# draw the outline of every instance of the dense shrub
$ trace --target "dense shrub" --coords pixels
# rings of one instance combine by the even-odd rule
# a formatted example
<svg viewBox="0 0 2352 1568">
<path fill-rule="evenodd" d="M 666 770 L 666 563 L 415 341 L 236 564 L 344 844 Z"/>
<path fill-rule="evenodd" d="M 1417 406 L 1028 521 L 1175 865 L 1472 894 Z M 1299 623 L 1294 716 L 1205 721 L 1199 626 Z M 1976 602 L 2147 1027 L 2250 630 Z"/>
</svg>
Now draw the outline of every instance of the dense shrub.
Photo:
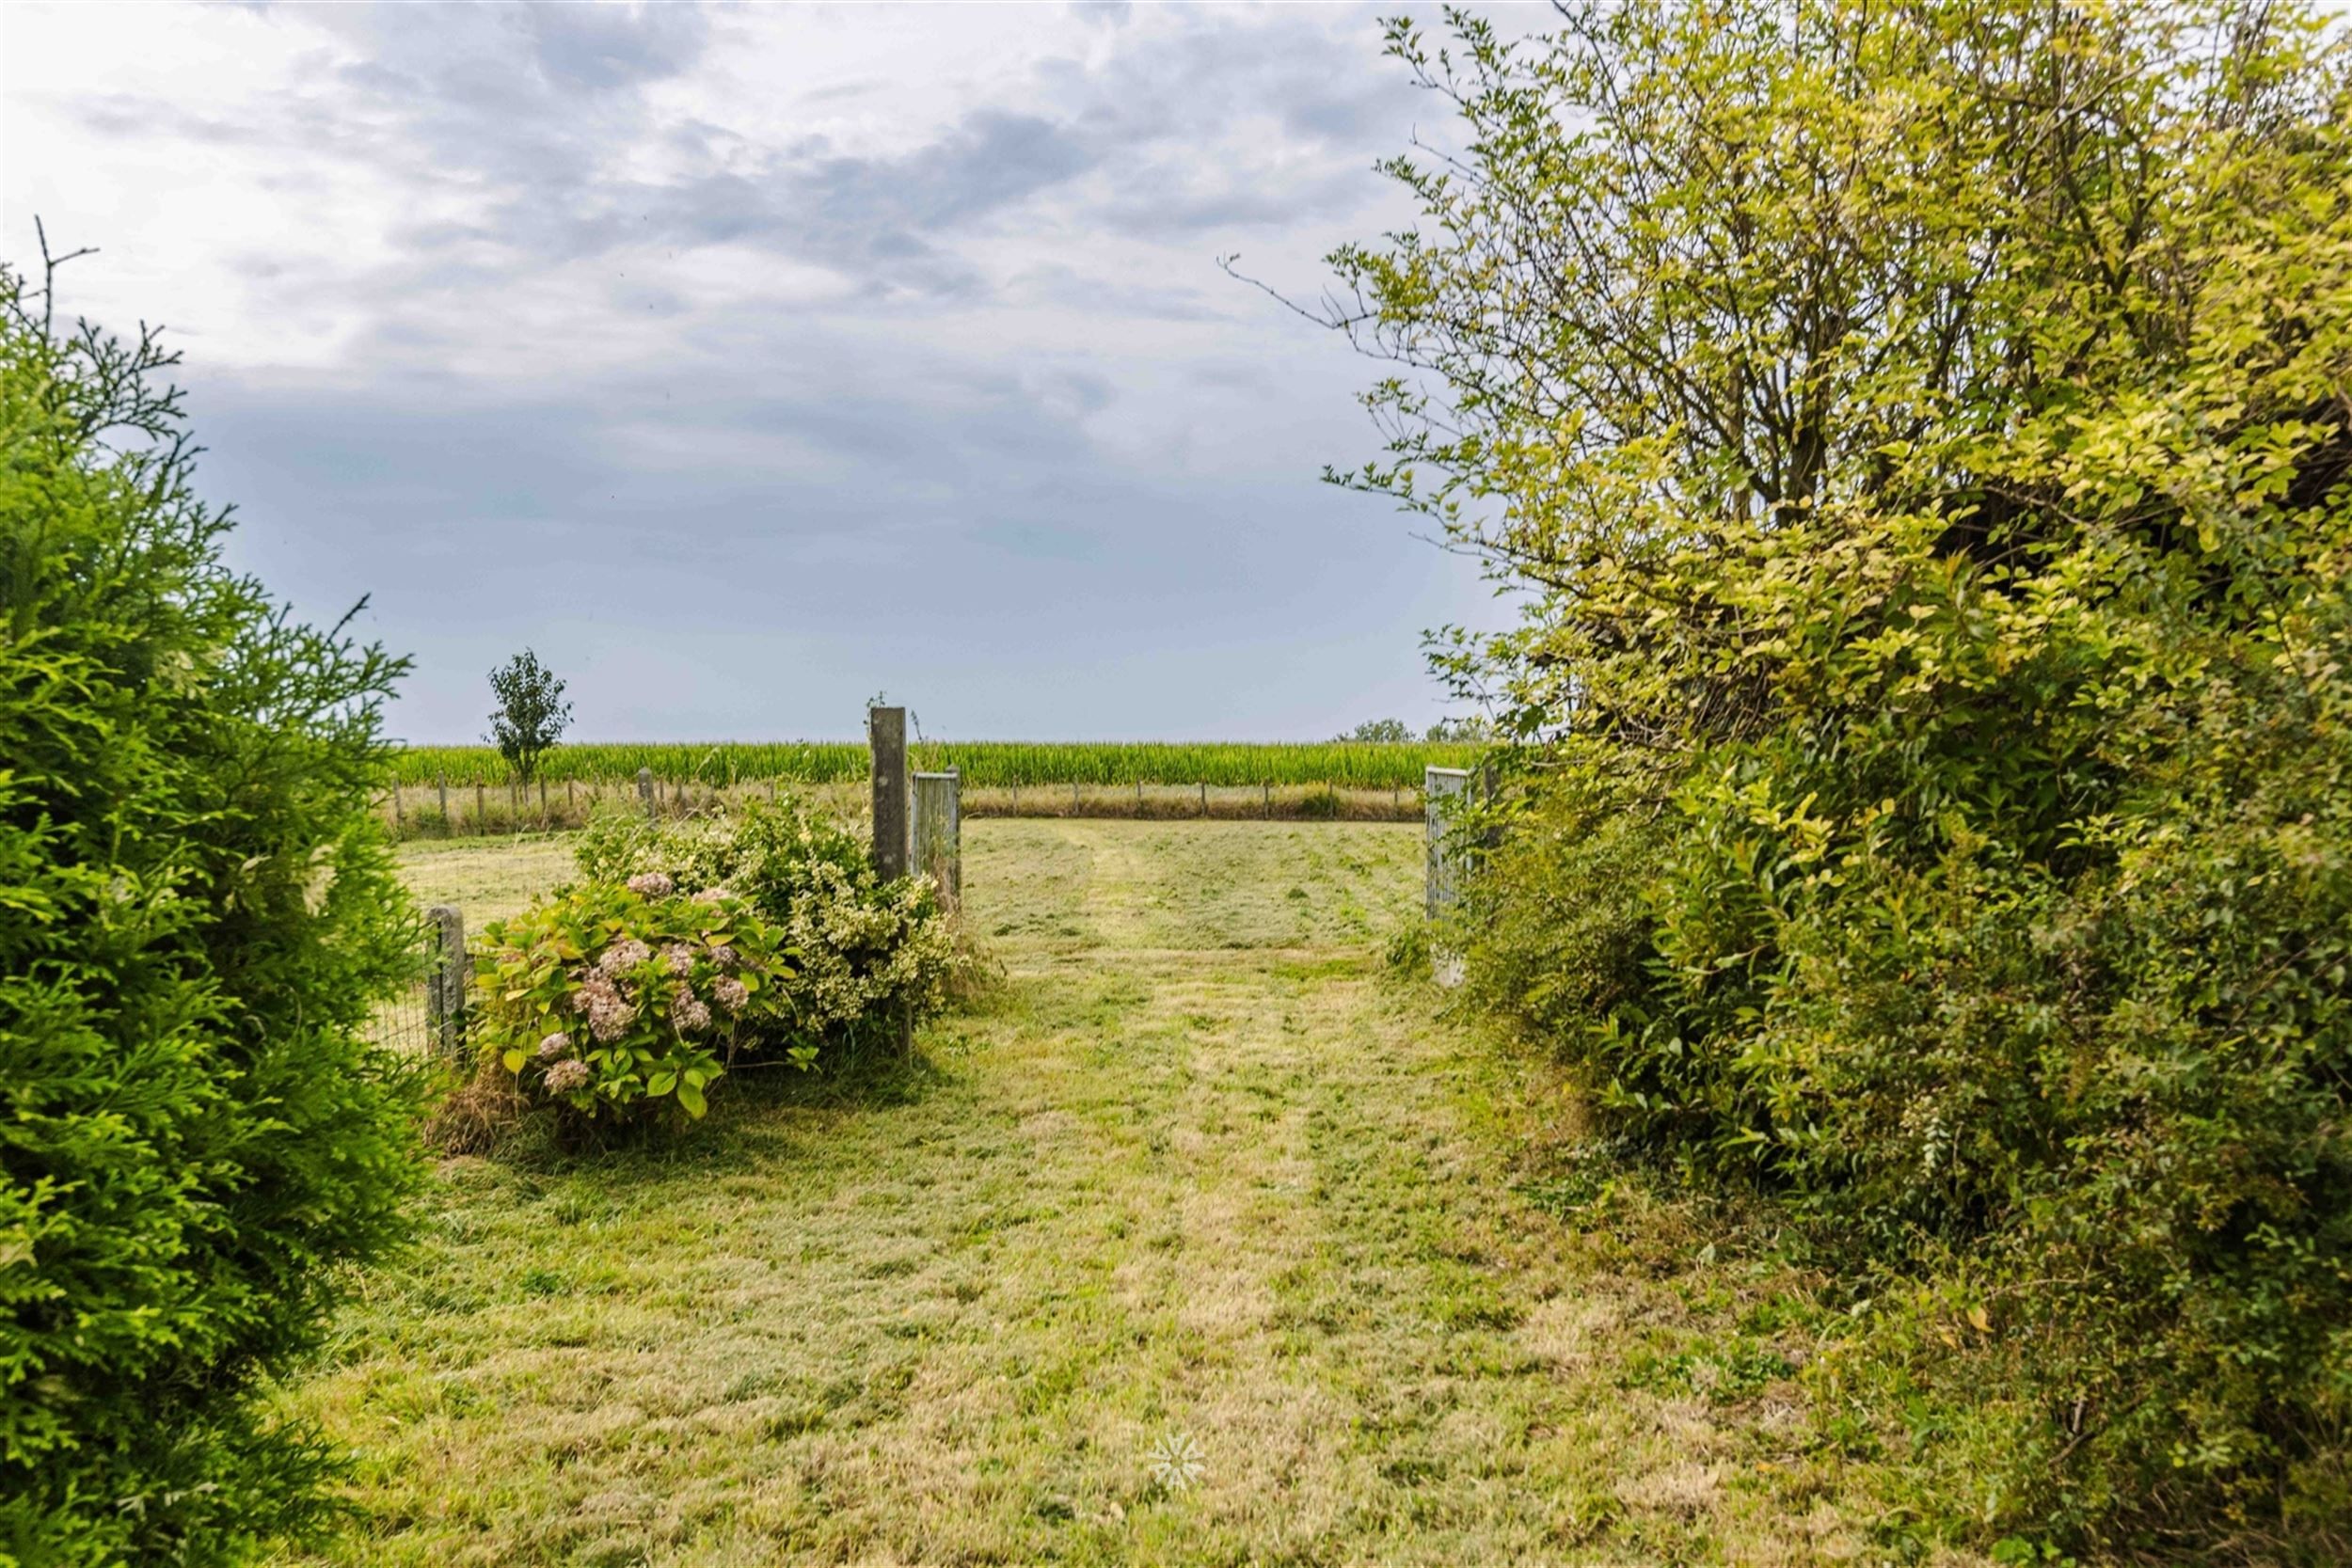
<svg viewBox="0 0 2352 1568">
<path fill-rule="evenodd" d="M 871 1033 L 895 1031 L 900 1018 L 925 1016 L 941 1006 L 960 957 L 930 882 L 914 877 L 885 884 L 874 874 L 864 839 L 833 818 L 787 796 L 699 819 L 658 824 L 631 816 L 604 818 L 584 834 L 577 855 L 580 871 L 591 881 L 613 881 L 643 874 L 667 875 L 686 894 L 721 889 L 739 895 L 775 929 L 793 964 L 781 988 L 791 1025 L 804 1044 L 852 1041 Z"/>
<path fill-rule="evenodd" d="M 415 927 L 368 809 L 386 776 L 377 709 L 400 666 L 376 650 L 296 624 L 218 554 L 229 518 L 194 499 L 178 401 L 157 379 L 172 360 L 153 344 L 52 331 L 43 297 L 0 271 L 0 1560 L 44 1563 L 233 1561 L 261 1537 L 318 1523 L 325 1450 L 261 1414 L 254 1387 L 312 1342 L 348 1264 L 387 1245 L 413 1175 L 410 1094 L 399 1070 L 362 1037 L 373 1006 L 403 974 Z"/>
<path fill-rule="evenodd" d="M 633 1118 L 671 1106 L 694 1118 L 706 1113 L 705 1092 L 744 1045 L 755 1043 L 787 1019 L 791 964 L 777 949 L 773 931 L 739 898 L 715 892 L 686 896 L 660 874 L 643 874 L 623 884 L 585 881 L 485 930 L 481 943 L 491 963 L 481 978 L 479 1015 L 483 1045 L 532 1097 L 590 1120 Z M 816 1058 L 813 1044 L 787 1043 L 782 1057 L 805 1069 Z"/>
<path fill-rule="evenodd" d="M 1826 1258 L 1955 1323 L 1949 1367 L 1920 1384 L 1977 1406 L 1976 1450 L 1943 1458 L 1943 1528 L 2031 1533 L 2164 1554 L 2261 1540 L 2301 1558 L 2340 1560 L 2352 1539 L 2345 1424 L 2352 1369 L 2352 150 L 2337 62 L 2291 8 L 1717 6 L 1646 1 L 1566 15 L 1561 39 L 1517 55 L 1471 22 L 1457 55 L 1433 62 L 1406 29 L 1398 47 L 1463 105 L 1475 152 L 1443 175 L 1403 168 L 1433 221 L 1390 250 L 1342 254 L 1379 347 L 1438 374 L 1375 394 L 1397 421 L 1396 463 L 1364 478 L 1422 506 L 1534 593 L 1525 625 L 1449 664 L 1513 703 L 1520 813 L 1470 890 L 1470 982 L 1585 1067 L 1614 1128 L 1697 1172 L 1782 1194 Z"/>
</svg>

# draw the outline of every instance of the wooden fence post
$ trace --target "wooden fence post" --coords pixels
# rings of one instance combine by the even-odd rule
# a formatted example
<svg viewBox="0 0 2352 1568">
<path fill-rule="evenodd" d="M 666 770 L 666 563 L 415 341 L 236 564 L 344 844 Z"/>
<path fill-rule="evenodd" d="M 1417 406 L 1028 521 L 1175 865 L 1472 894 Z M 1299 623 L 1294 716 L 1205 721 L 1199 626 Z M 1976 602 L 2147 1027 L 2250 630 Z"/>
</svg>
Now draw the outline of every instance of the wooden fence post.
<svg viewBox="0 0 2352 1568">
<path fill-rule="evenodd" d="M 649 822 L 657 819 L 657 808 L 652 772 L 649 767 L 641 767 L 637 773 L 636 778 L 639 795 L 644 806 Z"/>
<path fill-rule="evenodd" d="M 447 779 L 444 775 L 437 780 L 443 833 L 445 837 L 453 833 L 454 825 L 451 819 Z"/>
<path fill-rule="evenodd" d="M 1262 785 L 1263 793 L 1263 814 L 1266 819 L 1270 820 L 1272 816 L 1271 807 L 1271 786 L 1269 782 Z"/>
<path fill-rule="evenodd" d="M 878 876 L 886 882 L 907 875 L 910 828 L 904 707 L 876 706 L 868 709 L 872 830 L 871 858 Z"/>
<path fill-rule="evenodd" d="M 1075 817 L 1080 815 L 1080 784 L 1073 778 L 1073 801 L 1072 816 Z"/>
<path fill-rule="evenodd" d="M 476 832 L 485 833 L 488 832 L 486 815 L 486 784 L 478 781 L 476 786 L 477 802 L 476 824 Z"/>
<path fill-rule="evenodd" d="M 1208 815 L 1208 806 L 1205 781 L 1199 784 L 1200 796 L 1200 816 L 1205 819 Z"/>
<path fill-rule="evenodd" d="M 432 1049 L 453 1059 L 462 1057 L 466 1041 L 466 1008 L 469 964 L 466 950 L 462 911 L 456 905 L 435 905 L 427 911 L 433 946 L 426 986 L 427 1022 Z"/>
<path fill-rule="evenodd" d="M 1135 784 L 1136 803 L 1136 815 L 1139 820 L 1144 815 L 1143 784 L 1139 778 Z"/>
<path fill-rule="evenodd" d="M 396 841 L 402 836 L 403 821 L 401 789 L 396 782 L 391 790 L 392 816 Z"/>
</svg>

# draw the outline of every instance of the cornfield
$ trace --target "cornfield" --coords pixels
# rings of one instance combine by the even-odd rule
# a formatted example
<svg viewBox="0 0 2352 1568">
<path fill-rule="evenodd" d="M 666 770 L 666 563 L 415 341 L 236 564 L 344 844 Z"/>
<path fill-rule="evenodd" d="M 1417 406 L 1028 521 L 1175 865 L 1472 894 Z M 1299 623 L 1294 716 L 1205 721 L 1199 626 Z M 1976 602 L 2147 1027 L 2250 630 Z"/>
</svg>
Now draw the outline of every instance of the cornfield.
<svg viewBox="0 0 2352 1568">
<path fill-rule="evenodd" d="M 1212 787 L 1323 785 L 1364 789 L 1418 787 L 1426 766 L 1470 767 L 1482 748 L 1470 744 L 1407 743 L 1070 742 L 925 741 L 910 745 L 911 761 L 917 770 L 959 769 L 967 786 L 985 788 L 1041 785 L 1206 784 Z M 691 784 L 715 788 L 772 780 L 826 784 L 866 777 L 868 754 L 863 742 L 722 743 L 707 744 L 584 744 L 561 746 L 543 758 L 541 772 L 549 783 L 629 783 L 643 768 L 664 784 Z M 477 747 L 415 747 L 397 753 L 396 782 L 404 786 L 503 784 L 509 773 L 495 749 Z"/>
</svg>

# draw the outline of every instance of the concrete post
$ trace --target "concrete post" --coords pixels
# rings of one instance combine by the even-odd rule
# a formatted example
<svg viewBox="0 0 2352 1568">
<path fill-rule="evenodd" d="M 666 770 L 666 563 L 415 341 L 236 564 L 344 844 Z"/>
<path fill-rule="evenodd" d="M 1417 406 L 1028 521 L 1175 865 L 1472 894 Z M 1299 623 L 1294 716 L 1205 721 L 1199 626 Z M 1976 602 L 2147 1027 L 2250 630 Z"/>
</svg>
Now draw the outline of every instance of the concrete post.
<svg viewBox="0 0 2352 1568">
<path fill-rule="evenodd" d="M 905 708 L 894 706 L 875 706 L 868 709 L 872 830 L 872 861 L 877 874 L 886 882 L 907 875 L 910 839 L 909 787 L 905 737 Z"/>
<path fill-rule="evenodd" d="M 639 769 L 636 776 L 638 791 L 646 812 L 649 822 L 658 818 L 653 777 L 649 766 Z"/>
</svg>

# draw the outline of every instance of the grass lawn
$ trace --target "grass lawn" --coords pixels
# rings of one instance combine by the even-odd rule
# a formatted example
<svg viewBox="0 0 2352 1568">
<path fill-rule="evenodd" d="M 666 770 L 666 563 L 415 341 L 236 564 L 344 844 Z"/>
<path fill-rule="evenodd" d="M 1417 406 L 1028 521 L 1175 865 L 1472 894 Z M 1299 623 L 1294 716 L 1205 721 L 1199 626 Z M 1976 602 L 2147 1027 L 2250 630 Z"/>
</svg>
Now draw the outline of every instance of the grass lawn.
<svg viewBox="0 0 2352 1568">
<path fill-rule="evenodd" d="M 372 1275 L 313 1372 L 284 1398 L 358 1452 L 359 1523 L 327 1560 L 373 1564 L 914 1562 L 1772 1562 L 1878 1557 L 1855 1525 L 1868 1472 L 1808 1449 L 1774 1324 L 1788 1308 L 1770 1268 L 1683 1263 L 1569 1225 L 1543 1174 L 1566 1113 L 1559 1085 L 1443 1014 L 1440 997 L 1386 974 L 1380 951 L 1419 897 L 1419 829 L 1360 824 L 978 820 L 967 826 L 967 912 L 1009 974 L 997 996 L 924 1034 L 920 1067 L 847 1085 L 750 1074 L 676 1147 L 566 1164 L 449 1161 L 428 1200 L 423 1239 L 403 1266 Z M 466 903 L 470 926 L 564 875 L 561 842 L 410 849 L 419 892 Z"/>
</svg>

